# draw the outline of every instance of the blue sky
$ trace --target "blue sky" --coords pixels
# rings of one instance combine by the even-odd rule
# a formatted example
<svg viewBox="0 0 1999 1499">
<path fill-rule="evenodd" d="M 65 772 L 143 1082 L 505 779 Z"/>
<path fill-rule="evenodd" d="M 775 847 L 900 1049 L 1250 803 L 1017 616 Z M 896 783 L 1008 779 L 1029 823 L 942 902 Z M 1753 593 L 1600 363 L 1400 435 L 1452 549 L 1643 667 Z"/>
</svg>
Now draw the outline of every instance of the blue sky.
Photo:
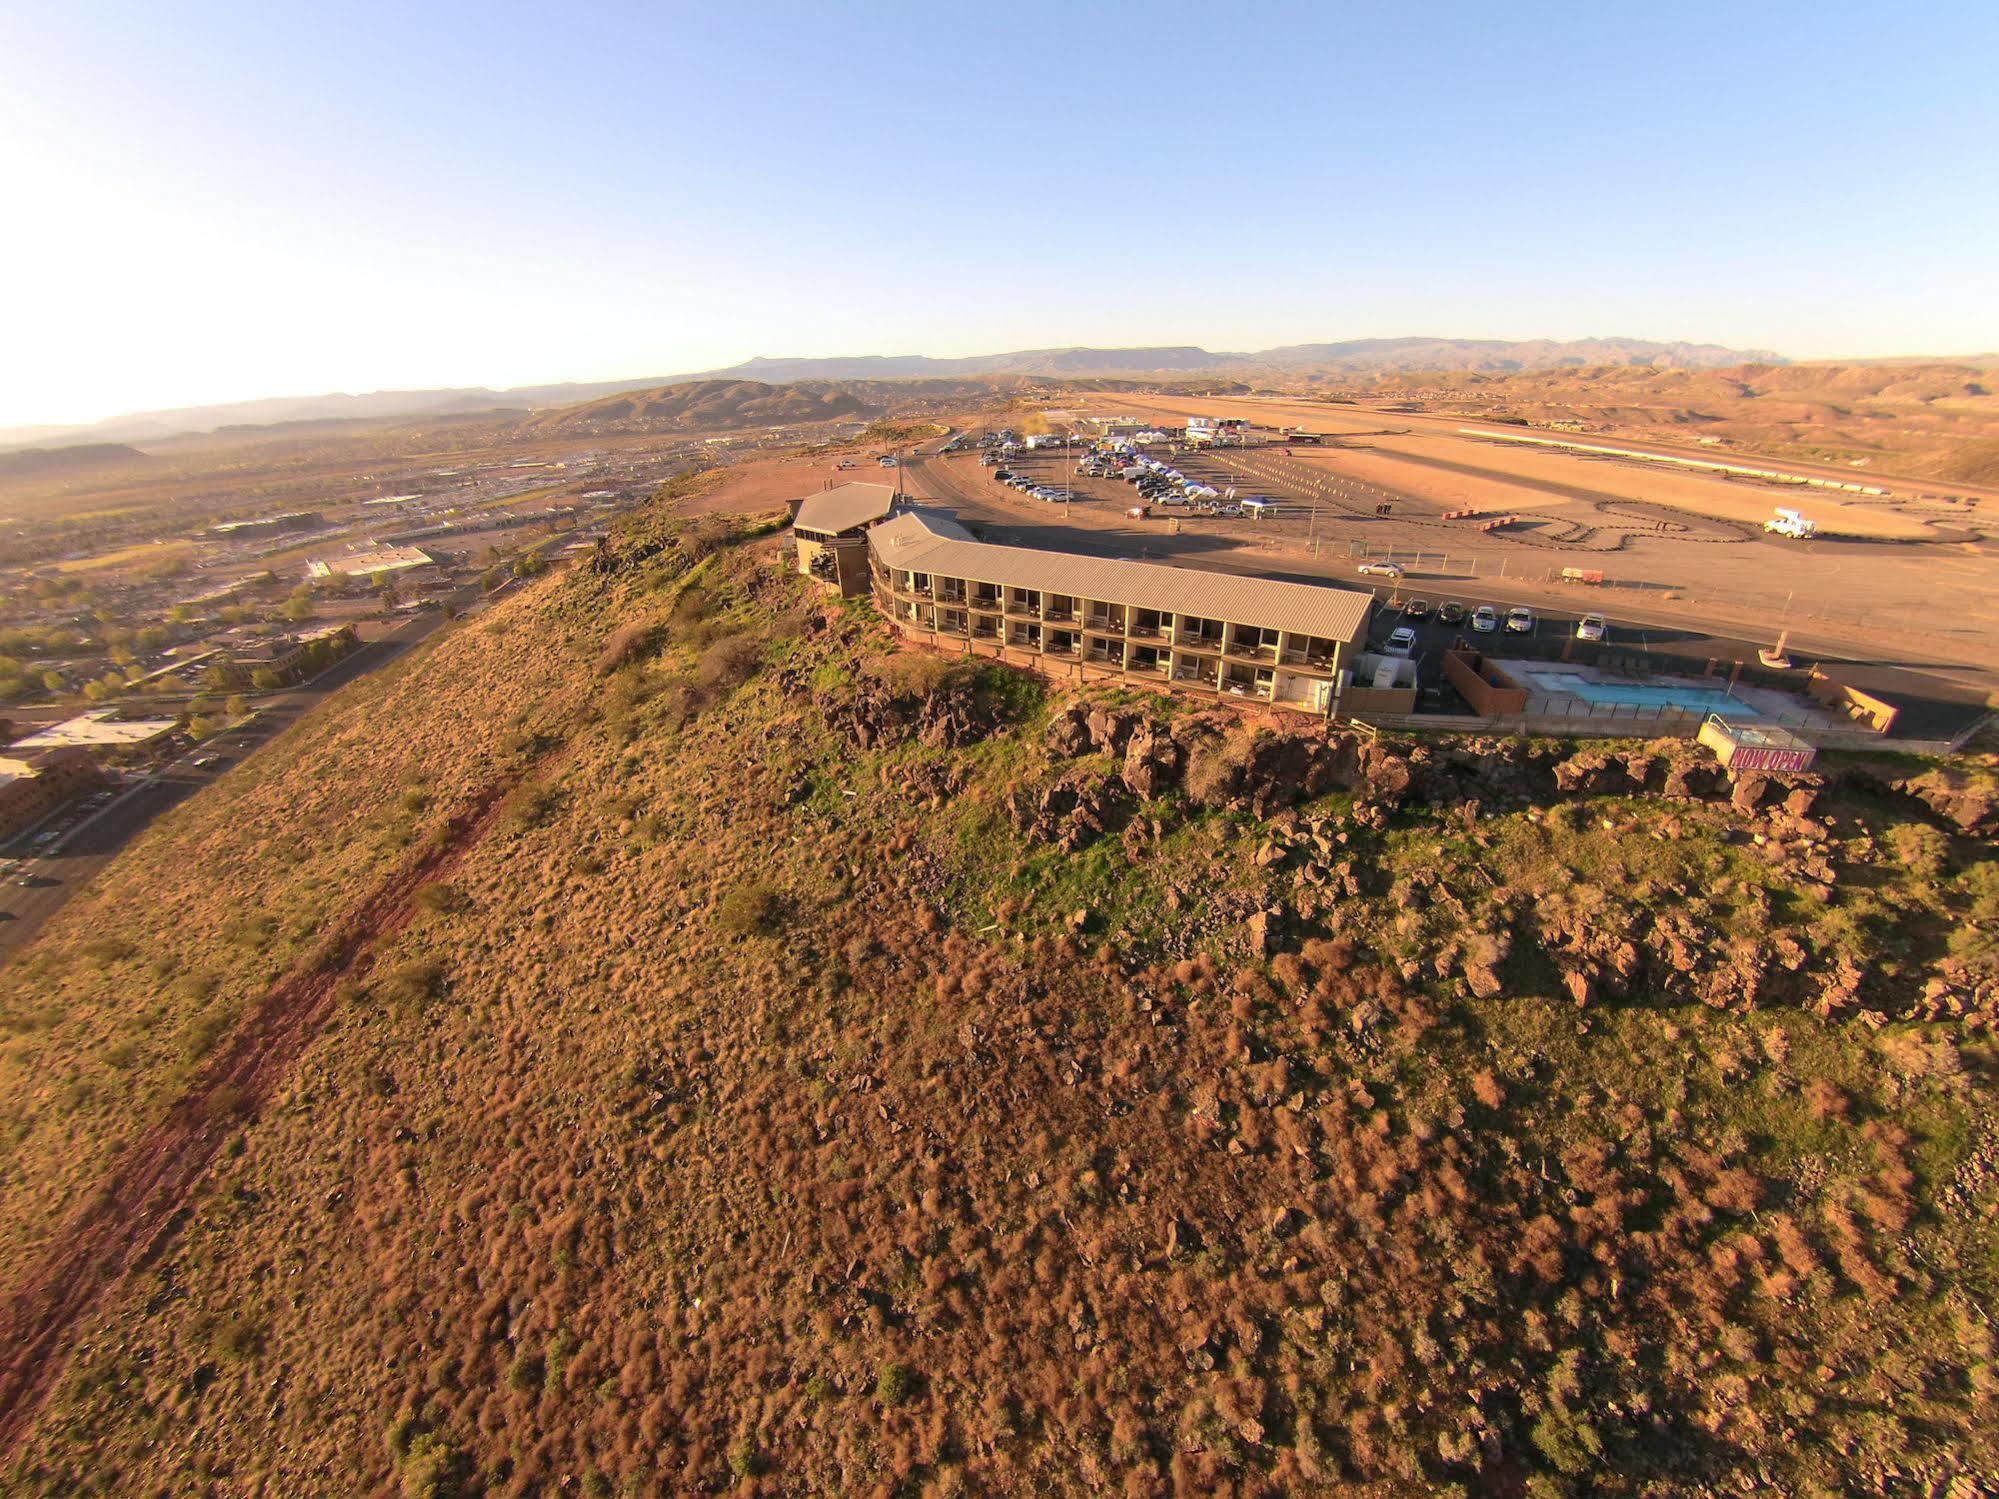
<svg viewBox="0 0 1999 1499">
<path fill-rule="evenodd" d="M 331 5 L 18 1 L 0 14 L 0 289 L 0 425 L 86 420 L 128 409 L 278 394 L 631 377 L 720 366 L 754 354 L 966 353 L 1061 344 L 1195 343 L 1218 349 L 1397 334 L 1497 337 L 1627 335 L 1769 348 L 1799 358 L 1999 349 L 1999 7 L 1825 4 L 1039 5 Z"/>
</svg>

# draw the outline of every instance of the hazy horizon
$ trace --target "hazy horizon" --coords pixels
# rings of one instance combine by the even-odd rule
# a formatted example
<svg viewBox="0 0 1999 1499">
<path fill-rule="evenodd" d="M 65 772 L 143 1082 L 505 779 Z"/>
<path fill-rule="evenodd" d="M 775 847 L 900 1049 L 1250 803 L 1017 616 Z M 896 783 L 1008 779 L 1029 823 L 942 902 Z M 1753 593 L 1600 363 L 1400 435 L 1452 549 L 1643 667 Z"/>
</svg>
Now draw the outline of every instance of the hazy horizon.
<svg viewBox="0 0 1999 1499">
<path fill-rule="evenodd" d="M 916 352 L 944 358 L 1028 348 L 1188 343 L 1220 352 L 1349 337 L 1638 338 L 1772 350 L 1792 359 L 1895 357 L 1999 348 L 1999 288 L 1977 250 L 1999 226 L 1985 153 L 1999 119 L 1982 78 L 1999 22 L 1967 7 L 1938 27 L 1792 5 L 1651 15 L 1554 6 L 1404 17 L 1264 6 L 1226 24 L 1191 6 L 1127 17 L 1029 5 L 997 25 L 944 24 L 914 7 L 719 15 L 694 9 L 353 8 L 300 16 L 224 4 L 196 19 L 107 4 L 22 7 L 0 26 L 0 185 L 32 224 L 0 244 L 12 356 L 0 378 L 0 427 L 83 425 L 130 412 L 340 392 L 590 383 L 731 366 L 747 358 Z"/>
</svg>

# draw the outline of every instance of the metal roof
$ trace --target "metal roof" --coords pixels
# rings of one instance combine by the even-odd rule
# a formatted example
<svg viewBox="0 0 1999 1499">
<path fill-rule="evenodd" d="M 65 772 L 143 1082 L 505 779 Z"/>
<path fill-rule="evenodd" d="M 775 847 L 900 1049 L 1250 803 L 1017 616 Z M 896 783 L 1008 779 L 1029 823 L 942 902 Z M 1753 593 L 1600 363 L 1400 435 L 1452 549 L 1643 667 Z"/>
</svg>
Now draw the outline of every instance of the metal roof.
<svg viewBox="0 0 1999 1499">
<path fill-rule="evenodd" d="M 946 512 L 911 505 L 869 532 L 871 544 L 878 544 L 884 556 L 899 554 L 899 549 L 908 544 L 926 544 L 944 539 L 974 541 L 974 535 Z"/>
<path fill-rule="evenodd" d="M 1275 629 L 1353 643 L 1365 636 L 1373 594 L 1329 585 L 1315 585 L 1157 564 L 1107 559 L 1073 553 L 980 543 L 929 529 L 936 516 L 913 510 L 869 532 L 870 547 L 889 566 L 1008 587 L 1028 588 L 1142 608 Z"/>
<path fill-rule="evenodd" d="M 897 492 L 894 486 L 855 482 L 814 493 L 802 501 L 793 522 L 794 527 L 832 534 L 863 526 L 888 515 Z"/>
</svg>

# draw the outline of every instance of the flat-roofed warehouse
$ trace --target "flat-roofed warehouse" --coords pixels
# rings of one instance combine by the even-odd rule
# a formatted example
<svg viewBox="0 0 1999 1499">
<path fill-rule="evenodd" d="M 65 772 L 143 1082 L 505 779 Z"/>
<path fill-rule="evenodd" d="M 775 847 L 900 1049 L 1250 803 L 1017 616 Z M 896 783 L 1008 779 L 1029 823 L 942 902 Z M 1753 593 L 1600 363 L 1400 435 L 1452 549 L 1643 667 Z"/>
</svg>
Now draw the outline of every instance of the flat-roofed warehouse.
<svg viewBox="0 0 1999 1499">
<path fill-rule="evenodd" d="M 903 631 L 939 644 L 956 643 L 1042 668 L 1065 668 L 1078 678 L 1113 676 L 1326 714 L 1334 706 L 1341 677 L 1366 639 L 1373 595 L 1349 589 L 980 542 L 942 513 L 912 508 L 870 528 L 866 536 L 876 602 Z"/>
<path fill-rule="evenodd" d="M 792 521 L 798 572 L 839 588 L 844 596 L 867 591 L 866 534 L 869 527 L 889 516 L 898 497 L 898 489 L 889 485 L 856 482 L 844 484 L 812 494 L 799 502 Z"/>
</svg>

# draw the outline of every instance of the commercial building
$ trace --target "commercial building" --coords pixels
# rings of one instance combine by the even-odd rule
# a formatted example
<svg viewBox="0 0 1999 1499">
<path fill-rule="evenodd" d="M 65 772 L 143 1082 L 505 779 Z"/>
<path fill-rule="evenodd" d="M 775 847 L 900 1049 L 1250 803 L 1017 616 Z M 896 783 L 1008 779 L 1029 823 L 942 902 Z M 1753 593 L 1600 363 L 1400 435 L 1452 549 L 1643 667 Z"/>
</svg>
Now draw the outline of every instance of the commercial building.
<svg viewBox="0 0 1999 1499">
<path fill-rule="evenodd" d="M 899 492 L 893 485 L 849 482 L 814 494 L 799 502 L 792 521 L 798 571 L 850 596 L 865 592 L 868 585 L 866 534 L 869 527 L 889 517 Z"/>
<path fill-rule="evenodd" d="M 319 512 L 298 511 L 254 519 L 219 523 L 210 528 L 212 533 L 226 539 L 240 539 L 261 537 L 319 528 L 326 523 Z"/>
<path fill-rule="evenodd" d="M 351 622 L 326 624 L 294 635 L 281 635 L 225 640 L 220 648 L 222 670 L 233 686 L 253 685 L 259 673 L 267 673 L 280 678 L 289 678 L 303 667 L 324 665 L 359 644 Z"/>
<path fill-rule="evenodd" d="M 370 545 L 362 548 L 308 560 L 307 577 L 316 580 L 339 576 L 367 577 L 380 573 L 399 573 L 410 569 L 434 566 L 435 560 L 416 546 Z"/>
<path fill-rule="evenodd" d="M 909 507 L 866 531 L 874 601 L 905 635 L 947 648 L 957 646 L 1074 679 L 1112 678 L 1325 714 L 1334 711 L 1356 653 L 1366 638 L 1373 596 L 1341 588 L 980 542 L 946 513 Z"/>
<path fill-rule="evenodd" d="M 86 750 L 73 747 L 45 749 L 22 755 L 17 746 L 0 753 L 0 840 L 13 838 L 76 796 L 105 785 L 106 777 Z"/>
<path fill-rule="evenodd" d="M 174 718 L 125 719 L 114 709 L 98 709 L 43 728 L 14 741 L 4 750 L 7 757 L 30 757 L 40 751 L 75 748 L 100 755 L 147 749 L 174 731 L 179 722 Z"/>
</svg>

